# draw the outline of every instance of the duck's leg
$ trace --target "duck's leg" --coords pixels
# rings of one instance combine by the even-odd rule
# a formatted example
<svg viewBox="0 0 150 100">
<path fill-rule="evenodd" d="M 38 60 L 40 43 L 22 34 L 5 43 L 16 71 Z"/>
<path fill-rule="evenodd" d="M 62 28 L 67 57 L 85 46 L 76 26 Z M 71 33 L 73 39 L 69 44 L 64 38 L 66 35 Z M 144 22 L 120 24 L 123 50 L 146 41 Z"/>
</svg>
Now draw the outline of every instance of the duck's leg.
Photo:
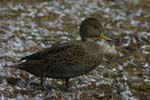
<svg viewBox="0 0 150 100">
<path fill-rule="evenodd" d="M 69 78 L 65 78 L 65 85 L 67 89 L 69 86 Z"/>
<path fill-rule="evenodd" d="M 45 79 L 46 81 L 46 74 L 44 73 L 40 78 L 41 82 L 41 86 L 44 88 L 46 88 Z"/>
</svg>

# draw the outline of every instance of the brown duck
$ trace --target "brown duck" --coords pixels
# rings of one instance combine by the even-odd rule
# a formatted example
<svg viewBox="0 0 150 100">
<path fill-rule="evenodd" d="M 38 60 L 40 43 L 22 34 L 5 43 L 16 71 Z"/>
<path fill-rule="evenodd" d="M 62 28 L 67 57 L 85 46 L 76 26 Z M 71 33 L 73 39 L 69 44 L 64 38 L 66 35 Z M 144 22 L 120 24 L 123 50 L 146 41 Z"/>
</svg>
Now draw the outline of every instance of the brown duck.
<svg viewBox="0 0 150 100">
<path fill-rule="evenodd" d="M 36 76 L 41 78 L 41 85 L 45 85 L 43 84 L 44 82 L 46 77 L 57 79 L 65 79 L 65 85 L 68 86 L 69 79 L 75 77 L 88 73 L 94 69 L 99 65 L 101 64 L 103 60 L 102 59 L 104 54 L 103 50 L 105 50 L 96 42 L 98 41 L 102 38 L 106 40 L 110 40 L 105 36 L 104 37 L 102 25 L 100 23 L 98 19 L 94 18 L 88 18 L 83 21 L 82 22 L 80 26 L 80 32 L 81 40 L 83 41 L 72 41 L 65 43 L 60 44 L 56 44 L 50 48 L 45 49 L 36 53 L 22 58 L 21 60 L 25 60 L 27 61 L 20 64 L 13 66 L 19 69 L 21 69 L 30 73 Z"/>
</svg>

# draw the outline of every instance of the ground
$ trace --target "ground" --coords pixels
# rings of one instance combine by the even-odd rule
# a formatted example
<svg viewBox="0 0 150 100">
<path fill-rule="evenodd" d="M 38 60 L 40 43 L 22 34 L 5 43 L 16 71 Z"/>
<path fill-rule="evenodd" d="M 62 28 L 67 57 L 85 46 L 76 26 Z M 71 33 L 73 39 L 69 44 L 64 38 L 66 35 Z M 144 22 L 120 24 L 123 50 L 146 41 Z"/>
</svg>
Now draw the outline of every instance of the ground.
<svg viewBox="0 0 150 100">
<path fill-rule="evenodd" d="M 83 0 L 85 1 L 77 0 L 44 0 L 46 1 L 38 0 L 15 0 L 15 2 L 12 0 L 2 0 L 0 4 L 0 73 L 0 99 L 4 100 L 11 99 L 24 100 L 28 99 L 35 100 L 59 99 L 64 100 L 123 100 L 150 100 L 150 15 L 150 11 L 149 0 Z M 38 86 L 39 84 L 39 78 L 32 75 L 23 71 L 18 70 L 11 68 L 7 68 L 3 66 L 16 64 L 19 58 L 33 53 L 45 48 L 49 47 L 53 44 L 57 42 L 61 42 L 79 39 L 78 29 L 81 21 L 90 16 L 98 18 L 101 22 L 105 30 L 105 33 L 113 38 L 113 43 L 109 43 L 112 45 L 114 43 L 119 53 L 118 57 L 111 55 L 104 57 L 105 61 L 102 65 L 98 66 L 95 70 L 86 75 L 71 79 L 70 86 L 69 90 L 65 90 L 63 85 L 63 81 L 59 80 L 47 79 L 47 84 L 53 87 L 52 89 L 46 90 L 42 89 Z"/>
</svg>

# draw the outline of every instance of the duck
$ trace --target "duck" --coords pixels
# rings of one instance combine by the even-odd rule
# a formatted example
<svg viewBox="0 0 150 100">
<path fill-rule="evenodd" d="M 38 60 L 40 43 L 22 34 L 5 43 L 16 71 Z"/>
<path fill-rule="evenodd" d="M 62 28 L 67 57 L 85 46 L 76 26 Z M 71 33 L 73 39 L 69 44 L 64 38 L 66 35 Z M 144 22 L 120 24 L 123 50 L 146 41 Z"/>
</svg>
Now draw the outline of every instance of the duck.
<svg viewBox="0 0 150 100">
<path fill-rule="evenodd" d="M 79 30 L 79 34 L 81 38 L 81 40 L 74 40 L 63 43 L 58 43 L 53 45 L 52 47 L 44 49 L 33 54 L 24 57 L 20 59 L 20 60 L 20 64 L 12 65 L 11 67 L 23 70 L 34 75 L 38 77 L 40 77 L 42 87 L 43 86 L 45 86 L 45 82 L 46 78 L 59 79 L 65 80 L 65 86 L 68 87 L 70 78 L 72 78 L 80 76 L 88 73 L 95 69 L 98 66 L 103 63 L 103 56 L 107 53 L 105 49 L 104 50 L 105 46 L 102 46 L 99 42 L 100 40 L 111 41 L 109 40 L 111 39 L 106 36 L 105 37 L 104 31 L 102 25 L 98 19 L 93 17 L 90 17 L 85 19 L 81 22 Z M 21 62 L 21 61 L 25 61 L 23 62 Z"/>
</svg>

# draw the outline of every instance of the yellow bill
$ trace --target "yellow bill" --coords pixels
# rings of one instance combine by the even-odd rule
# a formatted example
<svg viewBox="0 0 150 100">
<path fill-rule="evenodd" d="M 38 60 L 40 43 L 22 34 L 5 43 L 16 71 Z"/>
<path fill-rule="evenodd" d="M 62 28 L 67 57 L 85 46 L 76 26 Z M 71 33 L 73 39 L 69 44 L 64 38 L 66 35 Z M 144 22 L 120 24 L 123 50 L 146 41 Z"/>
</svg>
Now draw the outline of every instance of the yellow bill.
<svg viewBox="0 0 150 100">
<path fill-rule="evenodd" d="M 101 33 L 100 36 L 101 39 L 108 40 L 112 40 L 103 34 L 105 33 Z"/>
</svg>

